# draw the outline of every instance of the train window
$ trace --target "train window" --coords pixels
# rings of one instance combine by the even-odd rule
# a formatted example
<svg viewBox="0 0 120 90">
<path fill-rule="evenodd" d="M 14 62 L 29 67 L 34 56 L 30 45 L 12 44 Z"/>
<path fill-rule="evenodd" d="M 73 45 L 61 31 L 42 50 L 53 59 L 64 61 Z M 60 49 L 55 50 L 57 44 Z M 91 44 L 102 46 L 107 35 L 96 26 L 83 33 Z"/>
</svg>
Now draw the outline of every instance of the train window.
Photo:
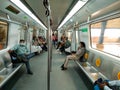
<svg viewBox="0 0 120 90">
<path fill-rule="evenodd" d="M 110 54 L 115 55 L 115 56 L 120 57 L 120 16 L 119 18 L 111 19 L 112 20 L 103 21 L 98 23 L 92 24 L 90 26 L 91 30 L 90 28 L 91 32 L 91 44 L 92 48 L 94 48 L 98 50 L 103 51 Z"/>
<path fill-rule="evenodd" d="M 0 21 L 0 50 L 5 49 L 7 46 L 7 39 L 8 27 L 8 23 L 3 21 Z"/>
<path fill-rule="evenodd" d="M 68 40 L 70 40 L 71 42 L 72 36 L 72 32 L 70 30 L 67 34 Z"/>
<path fill-rule="evenodd" d="M 79 43 L 78 36 L 79 31 L 76 31 L 76 43 Z"/>
</svg>

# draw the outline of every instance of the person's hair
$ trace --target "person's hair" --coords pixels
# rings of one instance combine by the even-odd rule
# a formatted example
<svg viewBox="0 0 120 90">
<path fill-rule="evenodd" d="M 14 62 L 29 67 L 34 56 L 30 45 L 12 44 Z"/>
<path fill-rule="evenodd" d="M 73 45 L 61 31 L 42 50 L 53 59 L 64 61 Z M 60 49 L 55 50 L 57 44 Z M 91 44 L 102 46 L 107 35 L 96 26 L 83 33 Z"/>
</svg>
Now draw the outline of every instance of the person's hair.
<svg viewBox="0 0 120 90">
<path fill-rule="evenodd" d="M 68 40 L 68 37 L 66 37 L 66 40 Z"/>
<path fill-rule="evenodd" d="M 26 40 L 21 39 L 20 42 L 24 42 Z"/>
<path fill-rule="evenodd" d="M 86 48 L 86 46 L 84 42 L 80 42 L 80 43 L 82 46 L 82 47 Z"/>
</svg>

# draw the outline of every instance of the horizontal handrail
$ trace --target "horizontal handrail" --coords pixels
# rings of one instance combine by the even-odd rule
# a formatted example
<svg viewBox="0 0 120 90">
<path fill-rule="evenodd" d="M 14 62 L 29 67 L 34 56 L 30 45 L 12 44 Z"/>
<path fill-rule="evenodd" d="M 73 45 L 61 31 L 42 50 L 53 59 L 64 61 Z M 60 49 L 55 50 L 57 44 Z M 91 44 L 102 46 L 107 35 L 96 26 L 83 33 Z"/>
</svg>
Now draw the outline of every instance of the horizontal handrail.
<svg viewBox="0 0 120 90">
<path fill-rule="evenodd" d="M 6 77 L 5 78 L 0 84 L 0 88 L 1 87 L 14 75 L 20 68 L 23 64 L 22 63 L 14 69 L 13 67 L 14 70 L 8 75 L 2 75 Z"/>
</svg>

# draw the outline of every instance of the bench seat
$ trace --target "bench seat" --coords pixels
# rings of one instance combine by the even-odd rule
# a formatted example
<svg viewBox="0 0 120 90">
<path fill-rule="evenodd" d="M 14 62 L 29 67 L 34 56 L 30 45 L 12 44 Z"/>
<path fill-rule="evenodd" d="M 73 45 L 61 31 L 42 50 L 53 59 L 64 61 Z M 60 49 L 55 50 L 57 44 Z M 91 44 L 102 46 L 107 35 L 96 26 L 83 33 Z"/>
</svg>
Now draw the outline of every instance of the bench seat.
<svg viewBox="0 0 120 90">
<path fill-rule="evenodd" d="M 1 65 L 0 63 L 0 88 L 2 88 L 2 87 L 14 74 L 22 67 L 23 63 L 16 64 L 16 67 L 13 68 L 13 64 L 11 63 L 11 59 L 9 54 L 10 53 L 6 52 L 1 55 L 0 56 L 1 60 L 0 61 Z"/>
<path fill-rule="evenodd" d="M 82 68 L 82 70 L 90 80 L 93 84 L 98 78 L 109 79 L 105 76 L 91 65 L 87 62 L 84 62 L 87 64 L 85 65 L 82 63 L 76 60 L 74 60 L 76 63 L 80 68 L 81 70 Z"/>
</svg>

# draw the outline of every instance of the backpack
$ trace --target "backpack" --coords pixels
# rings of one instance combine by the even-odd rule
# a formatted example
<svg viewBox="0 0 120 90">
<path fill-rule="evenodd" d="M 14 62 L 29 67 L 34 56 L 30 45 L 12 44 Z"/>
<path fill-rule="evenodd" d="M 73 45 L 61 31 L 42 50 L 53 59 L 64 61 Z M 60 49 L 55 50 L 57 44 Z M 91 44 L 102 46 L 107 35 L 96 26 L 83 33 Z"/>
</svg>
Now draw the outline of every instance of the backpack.
<svg viewBox="0 0 120 90">
<path fill-rule="evenodd" d="M 18 63 L 22 62 L 21 58 L 19 57 L 15 51 L 13 51 L 9 53 L 11 58 L 11 62 L 14 63 Z"/>
</svg>

